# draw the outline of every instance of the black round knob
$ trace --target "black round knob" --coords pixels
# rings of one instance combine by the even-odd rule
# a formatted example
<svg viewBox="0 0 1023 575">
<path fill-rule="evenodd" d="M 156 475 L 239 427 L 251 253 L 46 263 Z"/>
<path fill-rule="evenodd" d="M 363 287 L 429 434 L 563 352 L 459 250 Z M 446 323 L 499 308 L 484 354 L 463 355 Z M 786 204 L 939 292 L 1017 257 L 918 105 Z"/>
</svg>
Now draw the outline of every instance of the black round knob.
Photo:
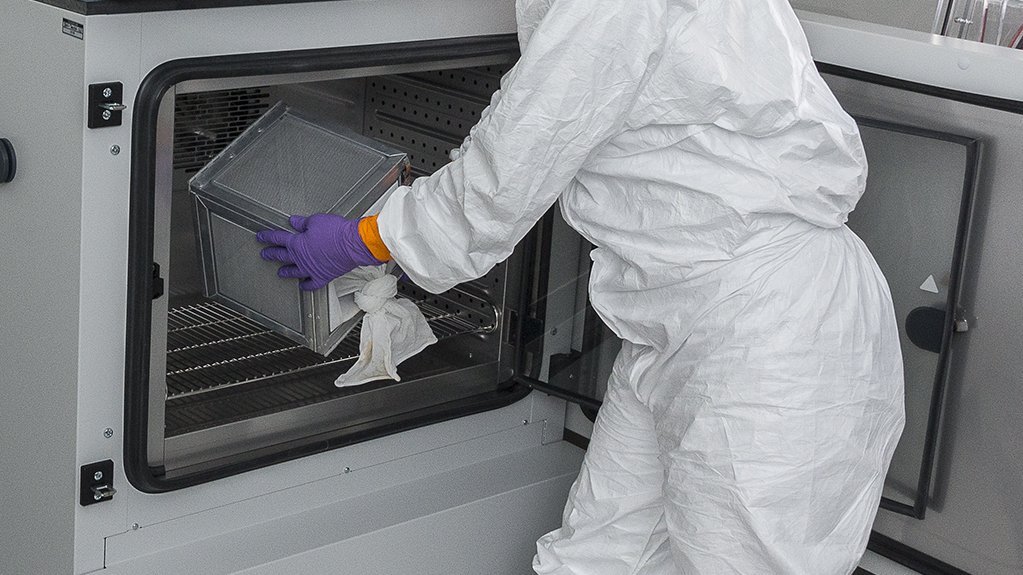
<svg viewBox="0 0 1023 575">
<path fill-rule="evenodd" d="M 0 183 L 7 183 L 12 181 L 15 176 L 17 167 L 15 151 L 10 141 L 0 137 Z"/>
</svg>

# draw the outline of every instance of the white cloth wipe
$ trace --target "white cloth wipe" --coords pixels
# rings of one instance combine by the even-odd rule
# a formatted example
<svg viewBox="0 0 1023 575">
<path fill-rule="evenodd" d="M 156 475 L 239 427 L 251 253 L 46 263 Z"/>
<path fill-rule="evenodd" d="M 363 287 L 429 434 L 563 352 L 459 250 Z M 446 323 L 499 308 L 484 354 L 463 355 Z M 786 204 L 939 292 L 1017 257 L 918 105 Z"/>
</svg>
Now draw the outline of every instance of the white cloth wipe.
<svg viewBox="0 0 1023 575">
<path fill-rule="evenodd" d="M 400 382 L 396 366 L 436 342 L 436 338 L 421 311 L 413 302 L 397 298 L 397 280 L 394 275 L 385 272 L 385 266 L 359 268 L 332 282 L 338 299 L 354 293 L 355 304 L 365 313 L 362 320 L 360 339 L 360 357 L 352 367 L 335 381 L 335 386 L 342 387 L 358 385 L 381 379 L 392 379 Z"/>
</svg>

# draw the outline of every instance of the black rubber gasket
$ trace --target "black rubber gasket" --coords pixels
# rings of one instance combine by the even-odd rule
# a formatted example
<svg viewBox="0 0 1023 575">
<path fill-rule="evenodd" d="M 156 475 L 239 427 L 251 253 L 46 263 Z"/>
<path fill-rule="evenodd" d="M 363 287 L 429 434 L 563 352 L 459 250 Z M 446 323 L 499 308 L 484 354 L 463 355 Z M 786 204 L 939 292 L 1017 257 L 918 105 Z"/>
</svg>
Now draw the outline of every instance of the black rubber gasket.
<svg viewBox="0 0 1023 575">
<path fill-rule="evenodd" d="M 941 421 L 953 357 L 954 324 L 957 311 L 960 307 L 970 231 L 982 157 L 982 142 L 970 137 L 869 118 L 856 117 L 857 125 L 870 127 L 953 143 L 963 146 L 966 152 L 965 169 L 962 182 L 959 211 L 952 254 L 949 282 L 949 288 L 936 345 L 932 351 L 939 354 L 938 365 L 933 382 L 923 449 L 915 497 L 912 506 L 883 496 L 880 505 L 883 509 L 921 519 L 925 517 L 930 498 L 934 464 L 936 460 Z"/>
<path fill-rule="evenodd" d="M 912 548 L 896 540 L 875 531 L 871 533 L 867 548 L 871 551 L 880 555 L 923 575 L 970 575 L 969 573 L 952 565 Z"/>
</svg>

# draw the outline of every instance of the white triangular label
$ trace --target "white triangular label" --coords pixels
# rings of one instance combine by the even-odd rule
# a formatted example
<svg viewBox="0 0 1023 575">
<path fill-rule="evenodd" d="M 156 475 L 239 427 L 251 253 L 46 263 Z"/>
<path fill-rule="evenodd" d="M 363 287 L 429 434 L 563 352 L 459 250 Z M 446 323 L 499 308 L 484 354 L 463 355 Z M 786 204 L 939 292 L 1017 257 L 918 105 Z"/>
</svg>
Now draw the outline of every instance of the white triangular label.
<svg viewBox="0 0 1023 575">
<path fill-rule="evenodd" d="M 938 294 L 939 290 L 933 275 L 929 275 L 925 281 L 921 285 L 919 289 L 923 291 Z"/>
</svg>

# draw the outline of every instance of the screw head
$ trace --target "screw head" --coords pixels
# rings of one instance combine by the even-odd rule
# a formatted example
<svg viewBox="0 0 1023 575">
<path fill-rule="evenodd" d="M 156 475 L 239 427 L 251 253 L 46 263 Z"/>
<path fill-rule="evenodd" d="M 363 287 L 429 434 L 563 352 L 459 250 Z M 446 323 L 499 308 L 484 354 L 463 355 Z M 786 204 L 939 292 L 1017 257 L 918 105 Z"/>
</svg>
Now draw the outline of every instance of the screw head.
<svg viewBox="0 0 1023 575">
<path fill-rule="evenodd" d="M 104 429 L 103 434 L 104 437 L 109 439 L 110 438 L 114 435 L 114 433 L 113 429 L 108 427 Z"/>
<path fill-rule="evenodd" d="M 101 115 L 104 120 L 110 120 L 112 116 L 112 112 L 108 110 L 104 110 Z"/>
<path fill-rule="evenodd" d="M 529 424 L 529 420 L 527 419 L 525 419 L 522 421 L 523 425 L 527 425 Z"/>
<path fill-rule="evenodd" d="M 94 494 L 93 498 L 95 501 L 99 501 L 102 500 L 103 496 L 101 494 L 97 493 L 95 494 Z"/>
<path fill-rule="evenodd" d="M 121 150 L 119 146 L 120 145 L 112 145 L 110 148 L 110 153 L 115 156 L 119 154 Z"/>
<path fill-rule="evenodd" d="M 131 529 L 134 530 L 138 530 L 140 527 L 139 523 L 136 522 L 131 524 Z"/>
<path fill-rule="evenodd" d="M 93 476 L 93 478 L 96 482 L 103 479 L 103 475 L 102 471 L 96 471 Z"/>
<path fill-rule="evenodd" d="M 551 331 L 551 335 L 555 337 L 558 333 L 558 328 L 553 328 Z"/>
<path fill-rule="evenodd" d="M 351 468 L 346 466 L 343 470 L 343 473 L 347 474 L 351 472 Z"/>
<path fill-rule="evenodd" d="M 105 88 L 102 92 L 103 97 L 107 98 L 111 97 L 113 93 L 111 88 Z"/>
</svg>

